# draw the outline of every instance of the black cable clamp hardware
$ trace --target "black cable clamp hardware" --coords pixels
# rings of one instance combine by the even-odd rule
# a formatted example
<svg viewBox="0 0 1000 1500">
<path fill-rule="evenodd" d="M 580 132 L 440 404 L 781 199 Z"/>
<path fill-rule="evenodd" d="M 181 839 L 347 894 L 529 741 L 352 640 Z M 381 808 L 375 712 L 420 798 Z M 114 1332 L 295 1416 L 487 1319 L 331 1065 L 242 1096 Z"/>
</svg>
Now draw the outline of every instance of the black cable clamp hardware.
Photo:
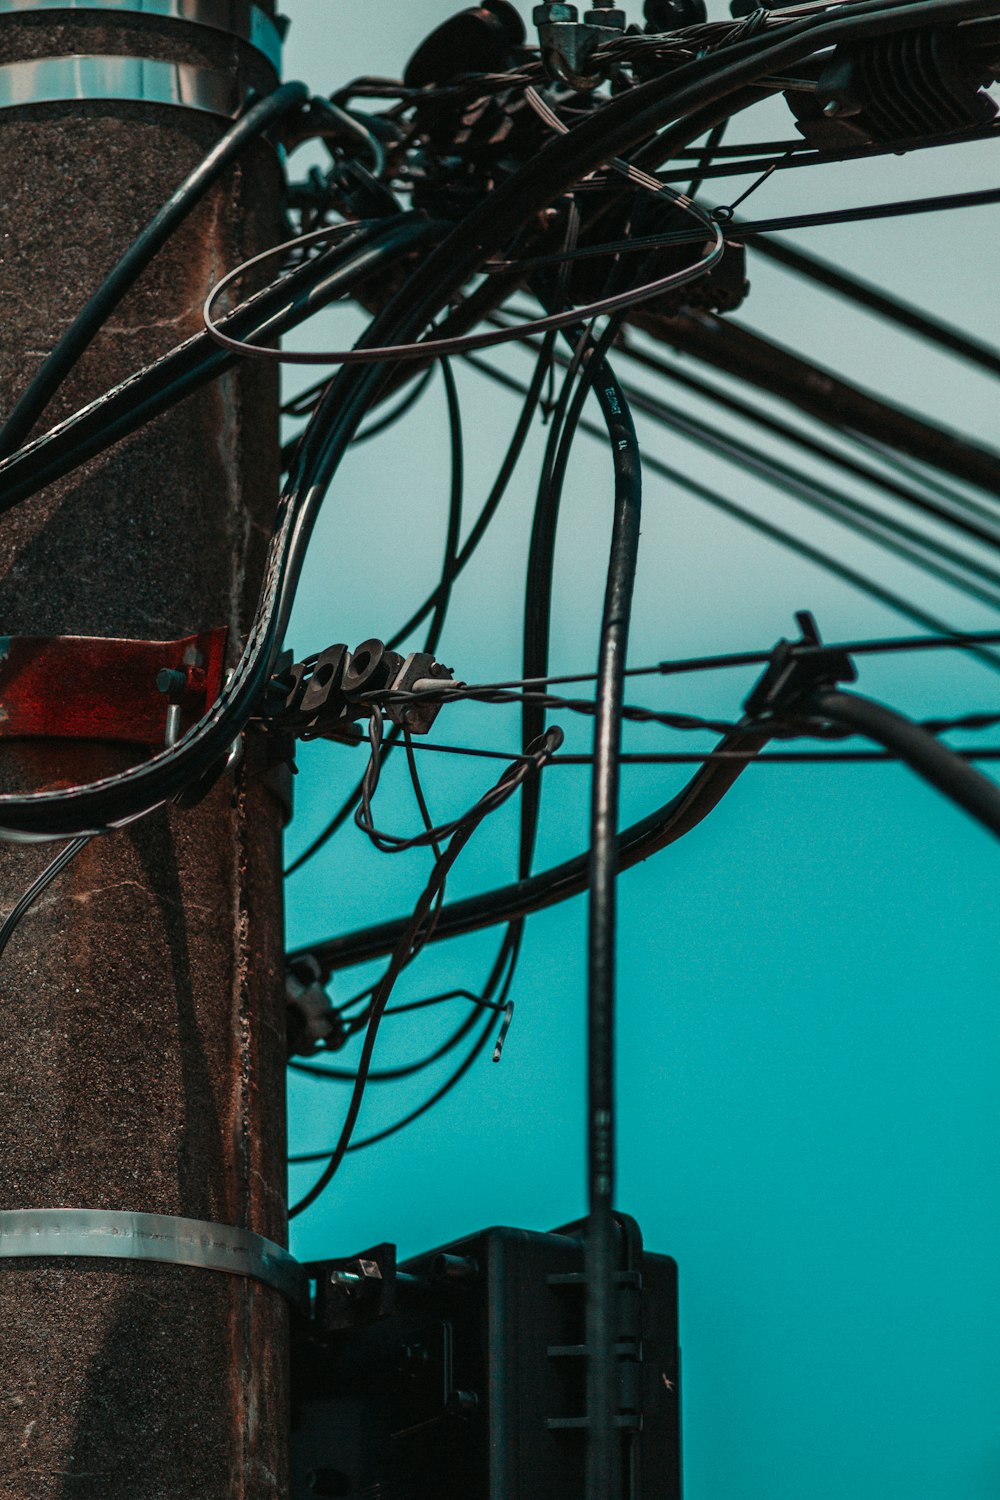
<svg viewBox="0 0 1000 1500">
<path fill-rule="evenodd" d="M 781 731 L 774 721 L 780 720 L 790 711 L 795 713 L 808 712 L 811 700 L 816 692 L 844 682 L 854 682 L 858 674 L 848 653 L 840 648 L 823 646 L 816 623 L 811 613 L 803 610 L 795 614 L 802 636 L 796 643 L 782 639 L 776 644 L 767 668 L 743 703 L 747 721 L 755 725 L 766 724 L 771 734 L 778 735 Z M 801 725 L 793 732 L 801 733 Z"/>
<path fill-rule="evenodd" d="M 285 975 L 287 1031 L 287 1056 L 312 1057 L 321 1047 L 330 1051 L 340 1050 L 348 1039 L 349 1033 L 341 1015 L 334 1007 L 323 984 L 321 967 L 314 956 L 306 954 L 288 964 Z"/>
<path fill-rule="evenodd" d="M 320 738 L 357 743 L 363 737 L 358 721 L 368 718 L 376 704 L 390 721 L 412 733 L 427 734 L 440 708 L 440 699 L 434 696 L 419 697 L 407 702 L 396 694 L 420 694 L 454 680 L 453 670 L 440 664 L 429 652 L 411 652 L 405 657 L 374 638 L 361 643 L 352 654 L 344 643 L 332 645 L 317 656 L 292 664 L 290 652 L 281 659 L 267 689 L 261 717 L 267 726 L 305 740 Z"/>
</svg>

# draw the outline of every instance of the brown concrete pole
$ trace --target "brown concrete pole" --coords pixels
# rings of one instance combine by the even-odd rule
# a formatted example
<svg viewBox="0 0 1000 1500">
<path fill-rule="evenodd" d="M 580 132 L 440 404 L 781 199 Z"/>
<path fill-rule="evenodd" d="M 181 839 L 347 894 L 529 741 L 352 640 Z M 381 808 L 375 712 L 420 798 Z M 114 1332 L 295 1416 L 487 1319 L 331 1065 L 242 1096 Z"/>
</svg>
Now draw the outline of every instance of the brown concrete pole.
<svg viewBox="0 0 1000 1500">
<path fill-rule="evenodd" d="M 71 1207 L 156 1212 L 236 1225 L 285 1242 L 283 1016 L 281 987 L 280 808 L 251 757 L 196 810 L 161 812 L 88 846 L 26 918 L 0 963 L 0 1209 Z M 278 1500 L 286 1494 L 287 1307 L 278 1291 L 225 1273 L 133 1261 L 0 1260 L 0 1500 Z M 226 623 L 236 654 L 258 585 L 278 481 L 276 386 L 271 371 L 246 366 L 8 516 L 0 527 L 0 634 L 78 634 L 165 640 Z M 0 111 L 0 412 L 7 412 L 61 329 L 154 211 L 218 138 L 226 122 L 183 108 L 97 101 Z M 195 330 L 206 289 L 224 270 L 278 238 L 281 176 L 273 148 L 259 143 L 202 204 L 127 299 L 59 397 L 50 418 L 64 414 Z M 239 40 L 203 27 L 111 10 L 19 12 L 0 15 L 0 65 L 29 57 L 117 54 L 196 64 L 268 91 L 275 79 L 260 55 Z M 8 790 L 84 780 L 135 758 L 122 747 L 0 739 L 0 781 Z M 59 846 L 0 845 L 0 912 L 5 912 Z"/>
</svg>

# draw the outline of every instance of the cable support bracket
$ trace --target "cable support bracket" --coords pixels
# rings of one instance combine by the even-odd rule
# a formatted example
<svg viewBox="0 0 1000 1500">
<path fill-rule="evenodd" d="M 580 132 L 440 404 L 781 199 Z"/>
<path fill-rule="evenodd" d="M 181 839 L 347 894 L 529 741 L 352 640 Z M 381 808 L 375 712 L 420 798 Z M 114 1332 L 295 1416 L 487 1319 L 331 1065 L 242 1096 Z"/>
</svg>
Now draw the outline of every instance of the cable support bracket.
<svg viewBox="0 0 1000 1500">
<path fill-rule="evenodd" d="M 280 1291 L 300 1312 L 309 1312 L 309 1280 L 306 1268 L 281 1246 L 251 1231 L 234 1226 L 163 1214 L 58 1207 L 45 1209 L 8 1210 L 0 1212 L 0 1259 L 67 1258 L 129 1260 L 181 1265 L 251 1278 Z"/>
<path fill-rule="evenodd" d="M 172 744 L 212 706 L 223 687 L 227 627 L 218 627 L 171 642 L 72 636 L 0 636 L 0 738 L 84 739 L 158 747 Z"/>
</svg>

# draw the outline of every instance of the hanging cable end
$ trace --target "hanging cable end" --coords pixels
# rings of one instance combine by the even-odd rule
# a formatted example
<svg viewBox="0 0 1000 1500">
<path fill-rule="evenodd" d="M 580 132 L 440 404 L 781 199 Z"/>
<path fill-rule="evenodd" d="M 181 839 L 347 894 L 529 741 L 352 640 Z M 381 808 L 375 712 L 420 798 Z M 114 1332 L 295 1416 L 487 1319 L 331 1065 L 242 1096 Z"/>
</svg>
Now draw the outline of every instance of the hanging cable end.
<svg viewBox="0 0 1000 1500">
<path fill-rule="evenodd" d="M 508 1002 L 504 1008 L 504 1018 L 497 1039 L 492 1056 L 492 1061 L 495 1063 L 500 1062 L 503 1050 L 513 1017 L 514 1009 L 514 1002 Z"/>
</svg>

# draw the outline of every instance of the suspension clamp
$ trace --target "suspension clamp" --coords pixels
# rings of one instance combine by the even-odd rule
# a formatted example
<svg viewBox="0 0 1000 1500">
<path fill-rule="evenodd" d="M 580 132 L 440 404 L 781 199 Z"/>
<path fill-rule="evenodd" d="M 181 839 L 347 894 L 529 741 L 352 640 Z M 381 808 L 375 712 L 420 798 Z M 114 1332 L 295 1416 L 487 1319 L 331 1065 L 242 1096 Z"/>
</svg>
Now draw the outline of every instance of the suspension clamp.
<svg viewBox="0 0 1000 1500">
<path fill-rule="evenodd" d="M 260 718 L 267 727 L 307 740 L 322 738 L 357 744 L 363 736 L 358 721 L 367 719 L 378 706 L 389 720 L 412 733 L 427 734 L 437 715 L 441 700 L 425 696 L 409 702 L 393 698 L 396 694 L 421 693 L 455 680 L 453 670 L 440 664 L 429 652 L 414 652 L 404 657 L 377 639 L 369 639 L 350 652 L 345 644 L 334 644 L 318 655 L 293 664 L 288 652 L 269 684 Z"/>
<path fill-rule="evenodd" d="M 768 667 L 743 704 L 748 722 L 770 726 L 788 713 L 806 709 L 816 690 L 856 680 L 856 670 L 847 652 L 837 648 L 823 646 L 814 618 L 809 611 L 797 611 L 795 617 L 801 632 L 800 640 L 793 642 L 782 639 L 775 646 Z"/>
</svg>

